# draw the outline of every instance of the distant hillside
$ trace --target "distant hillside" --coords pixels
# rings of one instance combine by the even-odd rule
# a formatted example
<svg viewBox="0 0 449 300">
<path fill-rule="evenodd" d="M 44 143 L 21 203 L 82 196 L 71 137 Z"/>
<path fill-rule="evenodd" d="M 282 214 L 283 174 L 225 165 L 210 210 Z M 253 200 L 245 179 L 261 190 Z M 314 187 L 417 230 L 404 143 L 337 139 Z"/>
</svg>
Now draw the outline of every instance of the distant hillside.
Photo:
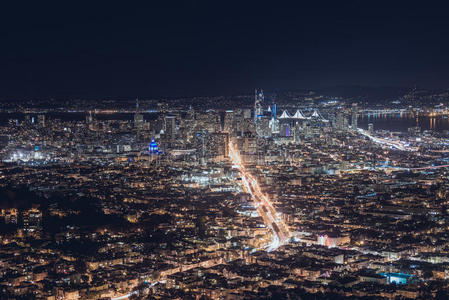
<svg viewBox="0 0 449 300">
<path fill-rule="evenodd" d="M 338 97 L 351 98 L 363 100 L 370 102 L 379 102 L 389 100 L 396 99 L 410 92 L 412 88 L 406 87 L 394 87 L 388 86 L 378 87 L 356 86 L 339 86 L 335 87 L 331 87 L 314 90 L 319 94 L 321 94 L 332 97 Z"/>
</svg>

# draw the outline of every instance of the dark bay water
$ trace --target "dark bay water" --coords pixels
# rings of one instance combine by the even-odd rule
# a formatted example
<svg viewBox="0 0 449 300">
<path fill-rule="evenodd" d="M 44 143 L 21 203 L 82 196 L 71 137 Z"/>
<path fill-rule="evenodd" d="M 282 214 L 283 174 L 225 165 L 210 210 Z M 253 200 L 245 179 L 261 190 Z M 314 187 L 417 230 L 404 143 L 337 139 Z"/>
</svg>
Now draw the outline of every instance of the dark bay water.
<svg viewBox="0 0 449 300">
<path fill-rule="evenodd" d="M 358 127 L 365 129 L 368 129 L 368 124 L 372 123 L 374 127 L 374 130 L 382 130 L 403 131 L 407 131 L 408 128 L 418 126 L 423 130 L 431 130 L 440 131 L 449 130 L 449 118 L 441 116 L 435 117 L 421 116 L 415 117 L 411 114 L 389 114 L 387 115 L 378 114 L 374 115 L 365 115 L 359 116 L 358 121 Z"/>
<path fill-rule="evenodd" d="M 385 115 L 379 114 L 374 115 L 361 115 L 358 119 L 358 126 L 364 129 L 368 129 L 368 124 L 372 123 L 375 130 L 382 130 L 405 131 L 411 127 L 420 126 L 422 130 L 431 130 L 440 131 L 449 130 L 449 118 L 441 116 L 436 117 L 420 116 L 417 118 L 410 114 L 389 114 Z M 59 119 L 65 121 L 84 121 L 86 118 L 86 113 L 80 112 L 51 112 L 45 114 L 47 120 Z M 133 120 L 133 113 L 116 113 L 112 114 L 95 114 L 96 118 L 100 120 Z M 25 118 L 26 114 L 22 113 L 8 113 L 4 112 L 0 114 L 0 124 L 5 124 L 10 119 L 17 119 L 22 122 Z M 144 113 L 144 119 L 148 121 L 153 120 L 157 118 L 157 113 Z M 37 122 L 37 114 L 29 114 Z"/>
<path fill-rule="evenodd" d="M 64 121 L 82 121 L 86 120 L 87 114 L 82 112 L 50 112 L 45 114 L 47 120 L 53 120 L 58 119 Z M 133 113 L 116 113 L 111 114 L 99 113 L 94 116 L 99 120 L 133 120 Z M 6 124 L 9 119 L 16 119 L 20 121 L 24 120 L 27 114 L 23 113 L 5 113 L 0 113 L 0 124 Z M 145 120 L 153 120 L 157 118 L 157 113 L 143 113 Z M 36 123 L 38 114 L 31 113 L 30 116 L 35 118 Z"/>
</svg>

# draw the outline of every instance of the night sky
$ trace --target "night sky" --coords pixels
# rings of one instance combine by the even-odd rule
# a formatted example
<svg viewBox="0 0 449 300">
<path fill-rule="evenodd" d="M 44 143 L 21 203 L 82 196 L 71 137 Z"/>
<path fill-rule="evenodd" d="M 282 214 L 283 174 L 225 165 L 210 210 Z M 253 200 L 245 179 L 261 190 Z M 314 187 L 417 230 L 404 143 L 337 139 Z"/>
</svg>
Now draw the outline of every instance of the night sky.
<svg viewBox="0 0 449 300">
<path fill-rule="evenodd" d="M 21 2 L 14 7 L 2 5 L 0 9 L 0 98 L 67 97 L 103 98 L 214 95 L 248 93 L 256 87 L 267 89 L 303 89 L 347 85 L 390 86 L 418 86 L 430 88 L 449 88 L 449 7 L 425 1 L 307 1 L 305 5 L 298 1 L 150 1 L 144 6 L 127 1 L 116 2 L 98 1 L 81 2 L 75 1 L 44 4 L 40 1 Z"/>
</svg>

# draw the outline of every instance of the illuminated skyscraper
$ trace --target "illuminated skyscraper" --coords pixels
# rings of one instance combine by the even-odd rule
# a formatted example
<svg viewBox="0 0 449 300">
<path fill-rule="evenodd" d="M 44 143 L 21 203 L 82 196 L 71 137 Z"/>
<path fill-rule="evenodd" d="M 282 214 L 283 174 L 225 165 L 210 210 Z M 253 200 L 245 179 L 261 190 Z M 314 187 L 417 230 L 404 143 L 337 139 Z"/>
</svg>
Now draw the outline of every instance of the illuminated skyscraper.
<svg viewBox="0 0 449 300">
<path fill-rule="evenodd" d="M 42 115 L 38 115 L 38 123 L 41 128 L 44 128 L 45 126 L 45 115 L 41 114 Z"/>
<path fill-rule="evenodd" d="M 87 124 L 91 124 L 93 122 L 93 118 L 92 113 L 90 110 L 89 113 L 86 117 L 86 122 Z"/>
<path fill-rule="evenodd" d="M 232 110 L 228 110 L 225 112 L 224 119 L 224 126 L 223 130 L 229 133 L 233 133 L 235 128 L 234 123 L 234 113 Z"/>
<path fill-rule="evenodd" d="M 143 115 L 140 112 L 139 101 L 140 100 L 136 99 L 136 111 L 134 115 L 134 127 L 138 129 L 142 129 L 144 121 Z"/>
<path fill-rule="evenodd" d="M 255 92 L 255 96 L 254 113 L 254 120 L 256 123 L 258 116 L 263 114 L 263 110 L 262 106 L 264 101 L 264 97 L 263 90 L 259 90 L 259 92 L 256 88 Z"/>
<path fill-rule="evenodd" d="M 210 133 L 206 130 L 200 130 L 196 132 L 194 140 L 196 146 L 198 158 L 201 160 L 203 160 L 210 155 L 209 147 L 210 145 Z"/>
<path fill-rule="evenodd" d="M 97 121 L 94 115 L 92 115 L 92 111 L 89 111 L 89 113 L 86 117 L 86 122 L 88 125 L 89 130 L 96 131 L 98 130 Z"/>
<path fill-rule="evenodd" d="M 211 155 L 213 156 L 220 157 L 228 157 L 229 155 L 228 149 L 229 147 L 229 134 L 226 132 L 221 132 L 219 133 L 212 133 L 210 137 L 211 138 L 210 143 L 210 147 Z"/>
<path fill-rule="evenodd" d="M 297 123 L 296 121 L 296 123 L 293 128 L 293 139 L 295 143 L 299 143 L 300 141 L 300 132 L 301 128 L 298 121 Z"/>
<path fill-rule="evenodd" d="M 336 128 L 339 130 L 343 130 L 347 129 L 347 125 L 348 121 L 343 112 L 339 111 L 337 114 L 336 119 Z"/>
<path fill-rule="evenodd" d="M 187 113 L 183 123 L 182 134 L 183 139 L 189 142 L 193 139 L 194 132 L 197 125 L 196 123 L 195 116 L 195 112 L 194 110 L 191 106 L 187 112 Z"/>
<path fill-rule="evenodd" d="M 277 117 L 277 107 L 276 103 L 274 103 L 271 109 L 271 119 L 275 119 L 276 121 Z"/>
<path fill-rule="evenodd" d="M 165 119 L 165 129 L 164 131 L 167 138 L 172 141 L 175 139 L 176 133 L 176 117 L 174 116 L 166 116 Z"/>
<path fill-rule="evenodd" d="M 265 117 L 260 117 L 262 118 L 259 118 L 256 124 L 257 125 L 256 130 L 257 136 L 260 137 L 267 137 L 271 136 L 272 130 L 271 132 L 270 126 L 271 120 Z"/>
<path fill-rule="evenodd" d="M 272 118 L 269 122 L 269 127 L 271 131 L 271 134 L 274 134 L 279 133 L 280 128 L 279 123 L 280 122 L 276 119 Z"/>
<path fill-rule="evenodd" d="M 353 130 L 357 130 L 358 128 L 357 120 L 358 110 L 357 103 L 353 103 L 352 106 L 352 121 L 351 125 Z"/>
<path fill-rule="evenodd" d="M 292 136 L 291 127 L 289 123 L 285 123 L 280 125 L 281 129 L 280 128 L 281 132 L 281 136 L 288 137 Z"/>
<path fill-rule="evenodd" d="M 275 102 L 272 106 L 271 111 L 271 118 L 269 122 L 269 126 L 271 133 L 271 134 L 280 132 L 279 131 L 279 122 L 277 119 L 277 106 Z"/>
<path fill-rule="evenodd" d="M 244 109 L 243 112 L 243 118 L 246 119 L 251 119 L 251 109 Z"/>
</svg>

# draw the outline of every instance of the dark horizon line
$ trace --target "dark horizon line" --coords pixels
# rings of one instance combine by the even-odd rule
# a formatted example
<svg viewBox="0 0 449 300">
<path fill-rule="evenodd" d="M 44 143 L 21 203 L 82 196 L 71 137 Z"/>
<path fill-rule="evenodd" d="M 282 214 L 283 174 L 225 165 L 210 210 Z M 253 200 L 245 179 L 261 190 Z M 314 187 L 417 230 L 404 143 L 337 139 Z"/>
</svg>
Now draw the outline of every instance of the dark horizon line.
<svg viewBox="0 0 449 300">
<path fill-rule="evenodd" d="M 143 95 L 111 96 L 66 95 L 52 96 L 0 96 L 0 101 L 30 101 L 34 100 L 39 101 L 54 100 L 58 101 L 69 100 L 79 100 L 96 101 L 101 100 L 126 101 L 133 100 L 138 98 L 142 100 L 158 100 L 156 99 L 173 100 L 183 98 L 194 98 L 217 97 L 224 97 L 247 96 L 253 95 L 253 91 L 256 89 L 262 89 L 266 93 L 272 94 L 273 93 L 298 92 L 324 92 L 329 93 L 334 89 L 385 89 L 396 89 L 398 90 L 411 89 L 434 91 L 440 91 L 449 90 L 449 88 L 432 88 L 416 85 L 364 85 L 354 84 L 352 85 L 337 85 L 309 88 L 299 88 L 283 89 L 256 87 L 250 89 L 246 92 L 234 93 L 212 94 L 205 94 L 166 95 L 159 95 L 147 96 Z"/>
</svg>

